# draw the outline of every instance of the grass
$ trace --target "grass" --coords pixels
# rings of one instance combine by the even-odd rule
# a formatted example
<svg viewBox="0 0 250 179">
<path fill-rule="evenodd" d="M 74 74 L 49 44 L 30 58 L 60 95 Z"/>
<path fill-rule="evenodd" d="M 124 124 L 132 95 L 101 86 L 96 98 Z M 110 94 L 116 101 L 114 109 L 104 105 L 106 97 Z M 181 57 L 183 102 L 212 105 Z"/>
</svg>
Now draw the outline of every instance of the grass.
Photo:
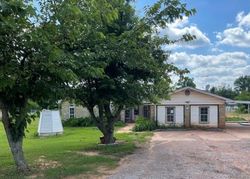
<svg viewBox="0 0 250 179">
<path fill-rule="evenodd" d="M 62 178 L 67 176 L 82 175 L 90 175 L 94 174 L 101 175 L 99 168 L 102 167 L 109 169 L 113 169 L 117 166 L 120 159 L 126 155 L 132 153 L 136 148 L 135 143 L 142 143 L 146 141 L 147 137 L 152 134 L 148 132 L 138 133 L 122 133 L 116 134 L 116 138 L 121 141 L 122 144 L 109 146 L 98 145 L 101 134 L 98 129 L 94 127 L 78 128 L 72 128 L 68 127 L 64 128 L 64 134 L 59 136 L 43 137 L 44 138 L 37 137 L 36 133 L 38 124 L 35 120 L 28 128 L 29 132 L 26 134 L 26 138 L 24 140 L 24 150 L 26 158 L 33 171 L 29 174 L 39 178 Z M 7 142 L 6 136 L 3 129 L 2 123 L 0 123 L 0 178 L 28 178 L 28 176 L 24 176 L 17 174 Z M 98 155 L 86 155 L 90 151 L 98 152 Z"/>
</svg>

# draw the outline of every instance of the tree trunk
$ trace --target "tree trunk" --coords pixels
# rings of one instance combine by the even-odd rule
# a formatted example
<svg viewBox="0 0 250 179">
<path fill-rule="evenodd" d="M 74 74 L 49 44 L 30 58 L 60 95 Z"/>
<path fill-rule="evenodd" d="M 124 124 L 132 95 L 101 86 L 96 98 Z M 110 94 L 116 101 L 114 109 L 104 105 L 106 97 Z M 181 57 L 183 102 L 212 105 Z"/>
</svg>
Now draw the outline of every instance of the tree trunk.
<svg viewBox="0 0 250 179">
<path fill-rule="evenodd" d="M 101 143 L 106 144 L 110 144 L 115 143 L 115 141 L 114 132 L 105 132 L 107 133 L 103 134 L 104 135 L 103 138 L 103 142 Z"/>
<path fill-rule="evenodd" d="M 114 130 L 114 122 L 112 121 L 113 122 L 108 122 L 107 126 L 106 124 L 106 129 L 104 131 L 106 132 L 103 132 L 103 140 L 104 138 L 103 143 L 106 144 L 110 144 L 115 143 Z"/>
<path fill-rule="evenodd" d="M 122 107 L 119 107 L 114 116 L 113 114 L 112 114 L 109 103 L 108 105 L 99 104 L 98 106 L 99 112 L 99 116 L 97 117 L 95 116 L 93 107 L 91 106 L 88 107 L 88 109 L 92 118 L 93 118 L 99 130 L 102 132 L 103 136 L 103 137 L 100 138 L 102 144 L 110 144 L 115 143 L 116 140 L 114 136 L 114 124 L 115 122 L 118 118 L 120 114 Z M 104 114 L 105 112 L 105 116 Z"/>
<path fill-rule="evenodd" d="M 13 137 L 11 133 L 11 125 L 9 119 L 8 111 L 4 108 L 2 108 L 2 120 L 6 134 L 8 140 L 9 146 L 11 150 L 13 157 L 14 160 L 18 171 L 24 173 L 28 173 L 26 172 L 30 171 L 30 170 L 26 162 L 23 152 L 23 147 L 22 149 L 23 143 L 23 136 L 19 137 L 19 138 L 17 141 L 13 139 Z"/>
</svg>

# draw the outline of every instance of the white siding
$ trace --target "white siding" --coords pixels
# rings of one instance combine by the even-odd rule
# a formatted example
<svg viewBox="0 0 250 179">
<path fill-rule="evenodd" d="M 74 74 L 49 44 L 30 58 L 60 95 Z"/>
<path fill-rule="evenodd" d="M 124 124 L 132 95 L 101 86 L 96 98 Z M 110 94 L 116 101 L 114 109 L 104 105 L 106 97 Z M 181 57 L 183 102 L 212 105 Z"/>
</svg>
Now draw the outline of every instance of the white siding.
<svg viewBox="0 0 250 179">
<path fill-rule="evenodd" d="M 191 125 L 199 125 L 199 106 L 191 106 L 191 116 L 190 117 Z"/>
<path fill-rule="evenodd" d="M 163 125 L 165 124 L 165 106 L 158 106 L 157 109 L 157 118 L 158 124 Z"/>
<path fill-rule="evenodd" d="M 176 106 L 176 123 L 177 125 L 181 125 L 181 127 L 184 123 L 184 107 L 182 106 Z"/>
<path fill-rule="evenodd" d="M 201 124 L 199 121 L 200 116 L 199 115 L 199 107 L 202 107 L 200 106 L 191 106 L 191 126 L 196 126 L 213 127 L 218 127 L 218 106 L 213 105 L 211 105 L 207 107 L 209 107 L 209 109 L 208 121 L 210 121 L 206 124 Z"/>
<path fill-rule="evenodd" d="M 175 107 L 175 125 L 180 126 L 182 126 L 184 122 L 184 110 L 183 106 L 172 106 Z M 166 116 L 166 106 L 157 106 L 157 118 L 158 124 L 163 125 L 168 125 L 170 124 L 165 122 Z"/>
<path fill-rule="evenodd" d="M 209 117 L 210 125 L 216 127 L 218 127 L 218 106 L 210 106 L 209 113 Z"/>
</svg>

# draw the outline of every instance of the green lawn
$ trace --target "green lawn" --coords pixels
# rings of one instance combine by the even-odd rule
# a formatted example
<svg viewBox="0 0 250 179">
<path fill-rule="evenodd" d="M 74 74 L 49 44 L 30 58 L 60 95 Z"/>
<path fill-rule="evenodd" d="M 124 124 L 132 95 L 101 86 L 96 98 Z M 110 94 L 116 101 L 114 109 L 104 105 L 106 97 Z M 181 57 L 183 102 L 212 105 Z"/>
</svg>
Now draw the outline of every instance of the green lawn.
<svg viewBox="0 0 250 179">
<path fill-rule="evenodd" d="M 89 175 L 94 174 L 101 175 L 100 168 L 105 168 L 110 169 L 115 168 L 122 157 L 133 152 L 136 148 L 135 143 L 141 143 L 146 141 L 148 136 L 152 136 L 150 132 L 138 133 L 116 134 L 116 138 L 122 143 L 118 145 L 108 146 L 103 146 L 97 145 L 101 134 L 95 127 L 81 128 L 64 128 L 64 134 L 60 136 L 57 136 L 42 138 L 37 137 L 36 133 L 37 127 L 37 121 L 34 121 L 28 128 L 29 132 L 28 132 L 24 141 L 24 147 L 25 155 L 32 169 L 32 171 L 30 175 L 36 178 L 61 178 L 66 176 L 83 175 Z M 0 178 L 26 178 L 29 176 L 22 176 L 16 173 L 14 164 L 7 144 L 7 140 L 3 130 L 2 122 L 0 125 Z M 94 151 L 98 153 L 94 155 L 88 151 Z"/>
</svg>

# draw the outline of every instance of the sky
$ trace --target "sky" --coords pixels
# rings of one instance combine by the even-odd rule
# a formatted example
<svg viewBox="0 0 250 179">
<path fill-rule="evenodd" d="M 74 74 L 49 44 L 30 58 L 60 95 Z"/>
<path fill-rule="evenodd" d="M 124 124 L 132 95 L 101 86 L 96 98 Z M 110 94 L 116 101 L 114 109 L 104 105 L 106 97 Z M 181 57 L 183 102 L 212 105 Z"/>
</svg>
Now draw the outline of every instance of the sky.
<svg viewBox="0 0 250 179">
<path fill-rule="evenodd" d="M 164 46 L 163 48 L 171 51 L 169 62 L 173 63 L 180 68 L 185 68 L 189 69 L 190 73 L 188 76 L 193 78 L 198 88 L 205 89 L 206 84 L 207 85 L 219 87 L 224 86 L 229 86 L 233 87 L 234 80 L 243 75 L 250 75 L 250 0 L 182 0 L 182 2 L 187 3 L 188 8 L 195 8 L 197 12 L 193 17 L 184 17 L 183 20 L 177 20 L 173 24 L 169 24 L 167 29 L 162 29 L 161 33 L 167 35 L 172 39 L 177 39 L 186 33 L 189 33 L 196 36 L 196 40 L 190 42 L 177 44 L 169 46 Z M 153 4 L 157 0 L 136 0 L 135 5 L 138 14 L 143 14 L 145 6 Z"/>
</svg>

